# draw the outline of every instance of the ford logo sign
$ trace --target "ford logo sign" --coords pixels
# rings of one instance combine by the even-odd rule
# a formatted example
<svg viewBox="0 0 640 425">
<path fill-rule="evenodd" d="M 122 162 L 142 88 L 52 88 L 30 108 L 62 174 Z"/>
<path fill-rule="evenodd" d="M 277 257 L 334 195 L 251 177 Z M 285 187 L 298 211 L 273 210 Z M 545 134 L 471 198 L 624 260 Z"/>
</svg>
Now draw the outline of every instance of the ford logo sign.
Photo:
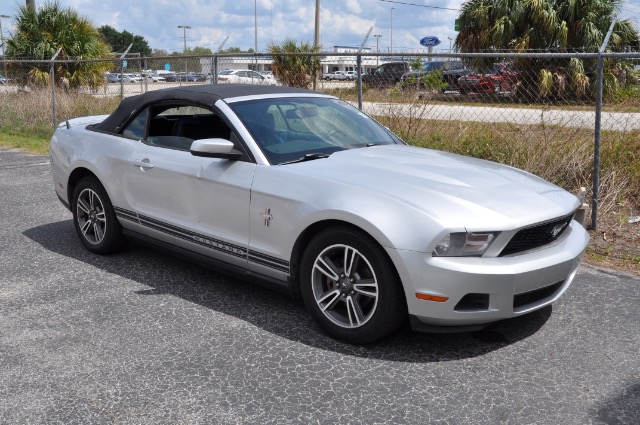
<svg viewBox="0 0 640 425">
<path fill-rule="evenodd" d="M 420 42 L 421 45 L 427 47 L 433 47 L 438 45 L 441 43 L 440 39 L 434 36 L 428 36 L 421 39 Z"/>
</svg>

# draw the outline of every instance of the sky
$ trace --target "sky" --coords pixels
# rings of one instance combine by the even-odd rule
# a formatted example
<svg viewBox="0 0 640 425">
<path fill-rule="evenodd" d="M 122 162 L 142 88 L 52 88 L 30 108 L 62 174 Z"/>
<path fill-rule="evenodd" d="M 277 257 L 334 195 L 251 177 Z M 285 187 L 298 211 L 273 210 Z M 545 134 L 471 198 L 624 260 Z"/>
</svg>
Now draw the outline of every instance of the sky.
<svg viewBox="0 0 640 425">
<path fill-rule="evenodd" d="M 292 38 L 298 41 L 314 42 L 315 0 L 133 0 L 60 0 L 61 5 L 71 7 L 81 15 L 90 19 L 96 27 L 108 25 L 119 31 L 125 30 L 144 37 L 152 48 L 182 52 L 184 47 L 183 30 L 177 26 L 191 26 L 187 31 L 187 47 L 192 48 L 198 46 L 215 50 L 228 37 L 225 47 L 255 48 L 255 10 L 257 14 L 258 51 L 264 51 L 268 44 L 281 42 L 286 38 Z M 380 51 L 389 51 L 392 42 L 394 51 L 404 51 L 423 48 L 418 41 L 425 36 L 437 36 L 442 42 L 440 46 L 449 49 L 448 37 L 455 38 L 454 21 L 462 0 L 398 0 L 402 2 L 456 9 L 446 10 L 414 6 L 377 0 L 319 0 L 321 9 L 320 29 L 322 46 L 326 50 L 332 50 L 334 46 L 360 46 L 370 28 L 374 27 L 366 45 L 375 51 L 377 39 Z M 0 15 L 10 15 L 12 19 L 3 19 L 2 24 L 6 38 L 10 29 L 9 23 L 16 14 L 18 6 L 24 4 L 24 0 L 0 0 Z M 393 15 L 393 41 L 390 35 Z M 36 0 L 36 7 L 45 2 Z M 378 39 L 373 34 L 382 35 Z"/>
<path fill-rule="evenodd" d="M 316 0 L 135 0 L 59 0 L 62 5 L 70 7 L 91 20 L 96 27 L 108 25 L 119 31 L 126 30 L 147 40 L 151 48 L 182 52 L 184 47 L 184 30 L 177 26 L 191 26 L 186 30 L 187 48 L 199 46 L 209 48 L 213 51 L 229 36 L 223 48 L 236 47 L 243 49 L 255 48 L 255 27 L 257 18 L 258 51 L 265 51 L 269 43 L 278 43 L 289 37 L 298 41 L 313 42 Z M 375 51 L 377 42 L 380 51 L 389 52 L 392 46 L 394 52 L 419 52 L 425 49 L 418 42 L 425 36 L 437 36 L 442 42 L 435 50 L 448 50 L 451 42 L 455 38 L 454 21 L 464 0 L 319 0 L 321 9 L 320 29 L 322 49 L 329 51 L 335 46 L 360 46 L 370 28 L 374 28 L 365 46 Z M 6 38 L 11 30 L 11 23 L 19 5 L 26 4 L 23 0 L 0 0 L 0 15 L 10 15 L 11 19 L 2 18 L 3 33 Z M 640 0 L 624 1 L 620 17 L 631 19 L 640 27 Z M 36 6 L 42 5 L 45 1 L 36 0 Z"/>
</svg>

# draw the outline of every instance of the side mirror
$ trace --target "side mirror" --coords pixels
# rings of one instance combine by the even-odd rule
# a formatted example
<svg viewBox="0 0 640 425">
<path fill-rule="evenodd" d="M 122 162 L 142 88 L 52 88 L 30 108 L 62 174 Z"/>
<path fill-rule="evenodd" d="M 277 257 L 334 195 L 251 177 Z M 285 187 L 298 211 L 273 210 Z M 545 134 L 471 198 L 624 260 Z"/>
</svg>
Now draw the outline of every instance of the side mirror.
<svg viewBox="0 0 640 425">
<path fill-rule="evenodd" d="M 219 158 L 233 160 L 237 160 L 241 158 L 243 154 L 240 152 L 234 149 L 234 144 L 228 140 L 219 138 L 212 138 L 210 139 L 201 139 L 193 141 L 190 150 L 191 154 L 195 156 L 213 158 Z"/>
</svg>

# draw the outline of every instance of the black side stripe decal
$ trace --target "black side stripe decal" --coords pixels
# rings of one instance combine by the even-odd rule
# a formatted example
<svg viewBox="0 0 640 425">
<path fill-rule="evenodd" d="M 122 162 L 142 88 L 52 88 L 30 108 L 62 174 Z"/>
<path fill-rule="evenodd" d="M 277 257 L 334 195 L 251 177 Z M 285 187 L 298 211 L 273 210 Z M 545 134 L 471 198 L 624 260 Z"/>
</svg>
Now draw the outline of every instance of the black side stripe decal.
<svg viewBox="0 0 640 425">
<path fill-rule="evenodd" d="M 138 223 L 144 226 L 164 233 L 211 249 L 220 252 L 234 256 L 238 258 L 246 258 L 251 262 L 258 264 L 286 273 L 290 273 L 290 265 L 288 261 L 284 260 L 251 250 L 247 250 L 240 246 L 232 244 L 190 231 L 128 210 L 118 207 L 114 207 L 115 212 L 117 217 Z"/>
<path fill-rule="evenodd" d="M 135 213 L 118 207 L 114 207 L 115 212 L 117 217 L 125 219 L 130 221 L 139 222 L 139 221 L 136 214 Z"/>
</svg>

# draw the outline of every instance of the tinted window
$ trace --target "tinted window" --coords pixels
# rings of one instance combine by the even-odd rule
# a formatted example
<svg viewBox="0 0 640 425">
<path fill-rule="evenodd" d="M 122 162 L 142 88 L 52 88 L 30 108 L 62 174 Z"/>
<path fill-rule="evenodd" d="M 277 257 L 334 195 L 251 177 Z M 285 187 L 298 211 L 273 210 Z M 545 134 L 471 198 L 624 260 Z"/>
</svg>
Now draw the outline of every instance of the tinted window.
<svg viewBox="0 0 640 425">
<path fill-rule="evenodd" d="M 146 129 L 146 125 L 149 113 L 148 114 L 148 109 L 144 109 L 126 126 L 122 133 L 125 137 L 137 140 L 140 140 L 144 138 Z"/>
</svg>

